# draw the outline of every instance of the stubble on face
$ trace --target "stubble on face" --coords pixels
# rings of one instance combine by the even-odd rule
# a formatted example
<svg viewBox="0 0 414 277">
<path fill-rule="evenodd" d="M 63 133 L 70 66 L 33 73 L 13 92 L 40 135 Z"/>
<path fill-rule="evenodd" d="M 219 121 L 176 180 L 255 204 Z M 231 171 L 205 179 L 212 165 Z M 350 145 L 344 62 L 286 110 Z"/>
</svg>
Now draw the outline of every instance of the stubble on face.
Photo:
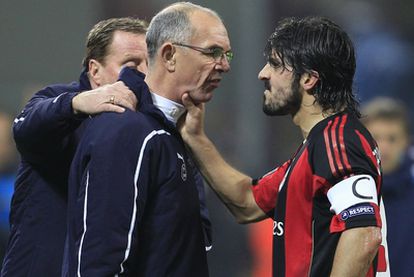
<svg viewBox="0 0 414 277">
<path fill-rule="evenodd" d="M 273 91 L 268 80 L 265 80 L 265 88 L 266 90 L 264 94 L 263 105 L 263 111 L 266 115 L 273 116 L 277 116 L 291 114 L 292 116 L 296 114 L 300 108 L 302 100 L 302 94 L 299 89 L 300 85 L 298 79 L 294 78 L 289 89 L 281 87 Z"/>
</svg>

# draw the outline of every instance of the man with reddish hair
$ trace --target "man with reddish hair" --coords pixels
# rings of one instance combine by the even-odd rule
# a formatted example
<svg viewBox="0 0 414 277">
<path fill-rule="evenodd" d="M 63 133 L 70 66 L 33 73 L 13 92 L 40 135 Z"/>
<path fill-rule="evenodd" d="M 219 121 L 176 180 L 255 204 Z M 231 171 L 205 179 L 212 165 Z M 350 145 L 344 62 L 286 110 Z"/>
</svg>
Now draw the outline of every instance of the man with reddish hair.
<svg viewBox="0 0 414 277">
<path fill-rule="evenodd" d="M 127 109 L 135 110 L 137 101 L 135 95 L 121 82 L 117 82 L 119 72 L 125 65 L 145 72 L 147 68 L 147 50 L 145 40 L 147 22 L 133 18 L 114 18 L 99 22 L 91 30 L 87 38 L 85 59 L 83 63 L 84 67 L 78 82 L 52 85 L 46 87 L 35 94 L 14 121 L 13 128 L 15 143 L 22 157 L 15 184 L 15 189 L 11 205 L 9 241 L 2 268 L 1 276 L 60 276 L 64 246 L 66 235 L 67 193 L 69 167 L 78 141 L 81 136 L 83 123 L 88 116 L 107 111 L 122 113 Z"/>
</svg>

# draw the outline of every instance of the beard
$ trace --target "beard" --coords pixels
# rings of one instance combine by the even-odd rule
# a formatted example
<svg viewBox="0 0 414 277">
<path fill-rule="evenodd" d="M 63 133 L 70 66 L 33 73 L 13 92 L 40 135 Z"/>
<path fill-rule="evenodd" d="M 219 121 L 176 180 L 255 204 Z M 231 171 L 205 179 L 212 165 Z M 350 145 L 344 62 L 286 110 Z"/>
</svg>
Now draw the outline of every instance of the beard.
<svg viewBox="0 0 414 277">
<path fill-rule="evenodd" d="M 294 115 L 297 113 L 300 108 L 302 100 L 302 94 L 299 90 L 299 78 L 297 81 L 296 78 L 292 81 L 290 97 L 286 98 L 283 104 L 277 103 L 273 101 L 266 103 L 266 95 L 264 95 L 263 104 L 263 111 L 266 115 L 273 116 L 285 115 L 289 114 Z M 268 89 L 270 92 L 270 85 Z"/>
</svg>

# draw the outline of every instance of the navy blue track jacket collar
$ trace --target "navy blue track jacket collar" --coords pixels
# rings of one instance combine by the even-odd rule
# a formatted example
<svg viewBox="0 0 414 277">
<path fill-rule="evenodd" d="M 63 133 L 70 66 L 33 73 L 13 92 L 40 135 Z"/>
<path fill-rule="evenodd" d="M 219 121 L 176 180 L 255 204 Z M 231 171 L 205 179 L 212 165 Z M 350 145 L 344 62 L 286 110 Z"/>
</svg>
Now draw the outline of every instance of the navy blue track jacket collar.
<svg viewBox="0 0 414 277">
<path fill-rule="evenodd" d="M 134 69 L 126 67 L 121 70 L 119 77 L 119 80 L 124 82 L 126 86 L 127 86 L 133 91 L 136 96 L 138 100 L 138 104 L 137 108 L 140 112 L 153 115 L 157 119 L 162 122 L 168 127 L 169 131 L 176 132 L 176 128 L 173 123 L 169 121 L 161 111 L 153 105 L 153 103 L 149 88 L 146 83 L 142 81 L 146 75 Z"/>
<path fill-rule="evenodd" d="M 88 75 L 86 68 L 84 68 L 81 73 L 80 77 L 79 78 L 79 87 L 80 91 L 92 90 L 91 89 L 91 87 Z"/>
</svg>

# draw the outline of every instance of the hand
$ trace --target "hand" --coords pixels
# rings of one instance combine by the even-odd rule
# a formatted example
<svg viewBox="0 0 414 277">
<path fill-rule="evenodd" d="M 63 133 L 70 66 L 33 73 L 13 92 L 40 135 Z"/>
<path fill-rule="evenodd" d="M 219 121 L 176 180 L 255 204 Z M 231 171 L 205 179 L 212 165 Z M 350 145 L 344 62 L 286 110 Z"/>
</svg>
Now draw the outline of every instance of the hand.
<svg viewBox="0 0 414 277">
<path fill-rule="evenodd" d="M 181 135 L 186 143 L 190 143 L 191 140 L 197 137 L 205 136 L 204 131 L 204 114 L 205 110 L 204 103 L 196 104 L 195 105 L 191 98 L 187 93 L 182 96 L 182 102 L 185 107 L 187 111 L 180 119 L 178 123 L 178 129 Z"/>
<path fill-rule="evenodd" d="M 82 113 L 91 115 L 103 112 L 116 112 L 121 113 L 125 111 L 125 108 L 132 110 L 136 110 L 137 100 L 135 94 L 121 81 L 112 84 L 104 85 L 95 89 L 79 93 L 72 100 L 72 107 L 75 114 Z"/>
</svg>

